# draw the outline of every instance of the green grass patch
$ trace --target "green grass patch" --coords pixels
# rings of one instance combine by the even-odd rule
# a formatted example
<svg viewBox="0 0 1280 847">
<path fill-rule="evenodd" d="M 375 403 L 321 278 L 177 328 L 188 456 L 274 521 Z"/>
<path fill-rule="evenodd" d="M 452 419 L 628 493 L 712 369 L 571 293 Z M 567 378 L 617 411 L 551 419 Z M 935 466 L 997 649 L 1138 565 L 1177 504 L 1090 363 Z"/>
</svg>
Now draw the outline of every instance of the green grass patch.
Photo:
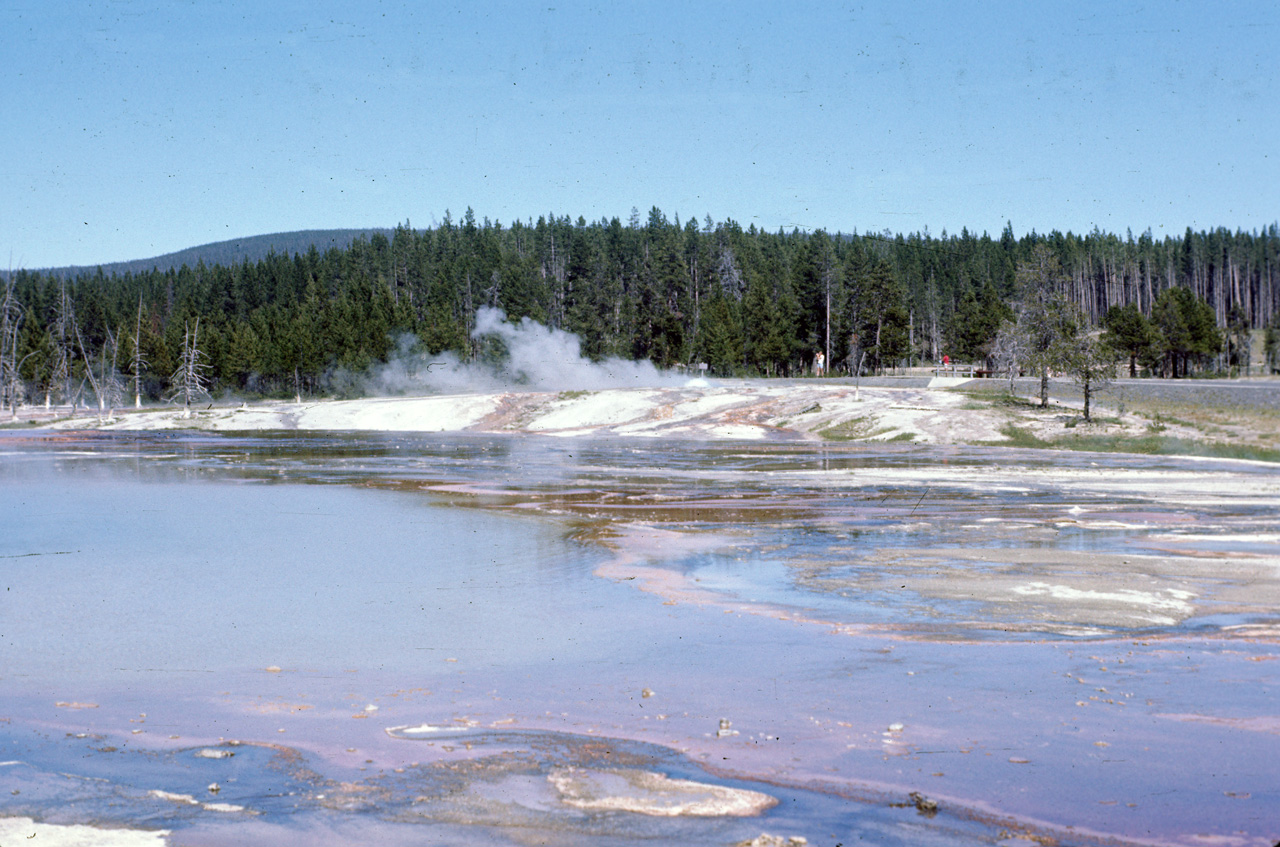
<svg viewBox="0 0 1280 847">
<path fill-rule="evenodd" d="M 6 415 L 0 419 L 0 429 L 23 429 L 40 428 L 67 421 L 74 420 L 73 416 L 64 415 L 56 417 L 45 417 L 14 421 L 10 416 Z"/>
<path fill-rule="evenodd" d="M 999 442 L 985 442 L 993 446 L 1008 446 L 1024 448 L 1054 448 L 1054 443 L 1040 438 L 1024 428 L 1011 423 L 1002 427 L 1000 431 L 1008 440 Z"/>
<path fill-rule="evenodd" d="M 1135 414 L 1149 419 L 1148 427 L 1157 431 L 1164 431 L 1170 425 L 1181 426 L 1204 431 L 1206 427 L 1205 421 L 1195 421 L 1185 418 L 1176 417 L 1164 412 L 1157 411 L 1151 412 L 1138 410 L 1134 410 Z"/>
<path fill-rule="evenodd" d="M 1034 400 L 1009 393 L 1007 386 L 980 386 L 964 385 L 943 390 L 969 398 L 973 402 L 961 408 L 972 410 L 979 410 L 989 408 L 1002 408 L 1023 411 L 1033 411 L 1042 410 L 1038 400 Z M 1046 412 L 1057 411 L 1053 406 L 1042 408 Z"/>
<path fill-rule="evenodd" d="M 848 419 L 818 431 L 819 435 L 826 440 L 841 441 L 861 440 L 869 437 L 874 434 L 873 429 L 874 421 L 864 416 Z"/>
<path fill-rule="evenodd" d="M 875 427 L 876 421 L 873 417 L 861 416 L 856 418 L 845 420 L 821 430 L 816 431 L 818 435 L 826 440 L 835 441 L 849 441 L 873 439 L 894 431 L 891 427 Z M 915 438 L 915 434 L 910 432 L 899 432 L 885 441 L 909 441 Z"/>
<path fill-rule="evenodd" d="M 1239 429 L 1255 432 L 1262 438 L 1270 440 L 1268 434 L 1280 432 L 1280 418 L 1274 410 L 1247 405 L 1198 402 L 1193 399 L 1182 400 L 1166 398 L 1150 399 L 1127 394 L 1124 401 L 1127 410 L 1150 421 L 1148 428 L 1157 431 L 1169 426 L 1182 426 L 1208 434 L 1228 432 Z"/>
<path fill-rule="evenodd" d="M 588 390 L 568 390 L 557 393 L 556 400 L 565 401 L 578 399 L 595 393 Z"/>
<path fill-rule="evenodd" d="M 1050 449 L 1108 453 L 1127 453 L 1149 455 L 1193 456 L 1280 463 L 1280 449 L 1247 445 L 1192 441 L 1151 432 L 1141 435 L 1089 433 L 1073 433 L 1048 440 L 1040 438 L 1023 428 L 1011 423 L 1000 429 L 1009 441 L 985 443 L 989 446 L 1001 446 L 1036 449 Z"/>
<path fill-rule="evenodd" d="M 1109 435 L 1081 435 L 1055 440 L 1054 445 L 1068 449 L 1095 452 L 1120 452 L 1153 455 L 1178 455 L 1247 460 L 1280 463 L 1280 449 L 1216 442 L 1202 442 L 1150 433 L 1139 436 Z"/>
<path fill-rule="evenodd" d="M 1051 442 L 1056 449 L 1067 449 L 1088 452 L 1120 452 L 1153 455 L 1175 454 L 1174 443 L 1179 440 L 1151 434 L 1135 436 L 1092 434 L 1074 434 Z"/>
<path fill-rule="evenodd" d="M 1093 423 L 1123 424 L 1112 409 L 1123 407 L 1128 414 L 1147 420 L 1145 431 L 1139 434 L 1099 433 L 1080 418 L 1078 407 L 1053 405 L 1042 410 L 1037 399 L 1009 395 L 1007 386 L 978 382 L 945 390 L 970 398 L 964 409 L 1003 409 L 1011 420 L 1001 431 L 1009 440 L 985 444 L 1021 447 L 1106 452 L 1123 452 L 1153 455 L 1184 455 L 1280 463 L 1280 417 L 1273 409 L 1244 404 L 1207 401 L 1193 395 L 1176 399 L 1146 396 L 1139 390 L 1117 393 L 1111 388 L 1096 397 L 1095 411 L 1105 411 L 1105 415 L 1095 414 Z M 1059 435 L 1036 437 L 1024 423 L 1074 411 L 1076 416 L 1069 419 Z M 1203 442 L 1197 437 L 1179 438 L 1168 433 L 1174 426 L 1204 436 Z"/>
<path fill-rule="evenodd" d="M 32 428 L 48 424 L 51 421 L 36 421 L 32 420 L 22 421 L 14 421 L 10 419 L 6 419 L 0 422 L 0 429 L 25 429 Z"/>
</svg>

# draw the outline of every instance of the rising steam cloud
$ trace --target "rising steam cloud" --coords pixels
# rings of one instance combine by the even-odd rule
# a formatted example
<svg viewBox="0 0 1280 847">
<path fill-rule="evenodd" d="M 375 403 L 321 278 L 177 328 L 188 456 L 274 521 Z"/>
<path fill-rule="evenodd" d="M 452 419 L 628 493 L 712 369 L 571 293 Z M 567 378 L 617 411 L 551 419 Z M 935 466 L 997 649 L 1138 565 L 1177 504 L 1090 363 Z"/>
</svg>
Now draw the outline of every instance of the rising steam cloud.
<svg viewBox="0 0 1280 847">
<path fill-rule="evenodd" d="M 526 317 L 517 324 L 508 322 L 502 309 L 483 307 L 477 313 L 473 339 L 488 343 L 492 355 L 475 362 L 462 362 L 452 352 L 434 356 L 413 352 L 414 337 L 403 338 L 396 353 L 386 365 L 379 366 L 363 379 L 353 381 L 364 394 L 445 393 L 507 390 L 552 391 L 642 387 L 680 386 L 689 383 L 687 376 L 659 369 L 650 362 L 610 358 L 597 363 L 583 356 L 580 339 L 574 334 L 545 326 Z M 335 378 L 336 383 L 351 377 Z"/>
</svg>

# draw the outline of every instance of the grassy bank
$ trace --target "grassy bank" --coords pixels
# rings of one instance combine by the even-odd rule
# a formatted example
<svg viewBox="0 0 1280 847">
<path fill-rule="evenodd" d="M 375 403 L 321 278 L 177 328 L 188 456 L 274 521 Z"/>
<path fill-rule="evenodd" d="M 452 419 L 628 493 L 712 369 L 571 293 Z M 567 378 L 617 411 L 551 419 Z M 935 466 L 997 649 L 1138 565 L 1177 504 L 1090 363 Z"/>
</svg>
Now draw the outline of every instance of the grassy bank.
<svg viewBox="0 0 1280 847">
<path fill-rule="evenodd" d="M 1036 400 L 1009 394 L 1006 383 L 972 383 L 949 390 L 969 397 L 972 404 L 1003 410 L 1010 419 L 1001 432 L 1009 439 L 999 444 L 1017 447 L 1163 455 L 1184 455 L 1239 459 L 1280 463 L 1280 415 L 1268 408 L 1241 403 L 1208 402 L 1191 390 L 1182 398 L 1147 396 L 1139 385 L 1111 389 L 1101 402 L 1095 401 L 1093 421 L 1087 423 L 1078 408 L 1056 404 L 1043 409 Z M 1053 426 L 1061 421 L 1060 434 Z"/>
</svg>

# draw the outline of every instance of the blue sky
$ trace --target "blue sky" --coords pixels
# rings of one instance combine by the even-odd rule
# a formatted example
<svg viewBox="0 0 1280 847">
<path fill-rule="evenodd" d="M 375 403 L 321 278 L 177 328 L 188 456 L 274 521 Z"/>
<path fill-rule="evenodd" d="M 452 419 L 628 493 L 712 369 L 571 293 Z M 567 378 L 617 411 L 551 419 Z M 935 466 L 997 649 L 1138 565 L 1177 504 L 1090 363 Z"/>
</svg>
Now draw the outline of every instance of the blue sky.
<svg viewBox="0 0 1280 847">
<path fill-rule="evenodd" d="M 451 5 L 396 2 L 77 2 L 9 0 L 0 6 L 0 262 L 28 268 L 143 258 L 226 238 L 297 229 L 431 224 L 467 209 L 504 224 L 548 214 L 626 219 L 632 208 L 761 227 L 906 232 L 1038 230 L 1180 233 L 1187 227 L 1256 230 L 1280 219 L 1280 12 L 1275 2 L 1174 2 L 568 3 Z"/>
</svg>

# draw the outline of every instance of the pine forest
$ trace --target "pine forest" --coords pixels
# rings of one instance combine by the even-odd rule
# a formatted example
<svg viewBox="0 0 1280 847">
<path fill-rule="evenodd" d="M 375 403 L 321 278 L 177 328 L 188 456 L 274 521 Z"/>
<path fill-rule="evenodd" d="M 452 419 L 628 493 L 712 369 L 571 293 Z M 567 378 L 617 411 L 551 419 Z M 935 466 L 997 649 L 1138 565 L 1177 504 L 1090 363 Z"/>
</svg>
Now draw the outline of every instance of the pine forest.
<svg viewBox="0 0 1280 847">
<path fill-rule="evenodd" d="M 647 214 L 592 222 L 553 216 L 507 226 L 466 214 L 423 231 L 405 224 L 342 248 L 270 255 L 261 260 L 106 275 L 101 271 L 73 276 L 18 270 L 7 274 L 0 309 L 0 373 L 6 405 L 95 401 L 101 406 L 163 401 L 190 403 L 195 396 L 268 396 L 335 392 L 333 373 L 362 371 L 404 350 L 469 359 L 481 353 L 481 339 L 472 336 L 478 309 L 489 307 L 577 335 L 591 359 L 646 359 L 661 367 L 706 363 L 712 376 L 794 376 L 810 372 L 820 352 L 832 375 L 881 372 L 948 359 L 998 365 L 1003 339 L 1023 320 L 1034 289 L 1063 303 L 1081 334 L 1100 336 L 1124 375 L 1166 377 L 1245 373 L 1257 330 L 1274 367 L 1280 314 L 1280 230 L 1186 232 L 1184 236 L 1032 233 L 1016 239 L 1010 225 L 997 237 L 970 233 L 860 234 L 762 230 L 733 222 L 670 220 L 656 207 Z"/>
</svg>

